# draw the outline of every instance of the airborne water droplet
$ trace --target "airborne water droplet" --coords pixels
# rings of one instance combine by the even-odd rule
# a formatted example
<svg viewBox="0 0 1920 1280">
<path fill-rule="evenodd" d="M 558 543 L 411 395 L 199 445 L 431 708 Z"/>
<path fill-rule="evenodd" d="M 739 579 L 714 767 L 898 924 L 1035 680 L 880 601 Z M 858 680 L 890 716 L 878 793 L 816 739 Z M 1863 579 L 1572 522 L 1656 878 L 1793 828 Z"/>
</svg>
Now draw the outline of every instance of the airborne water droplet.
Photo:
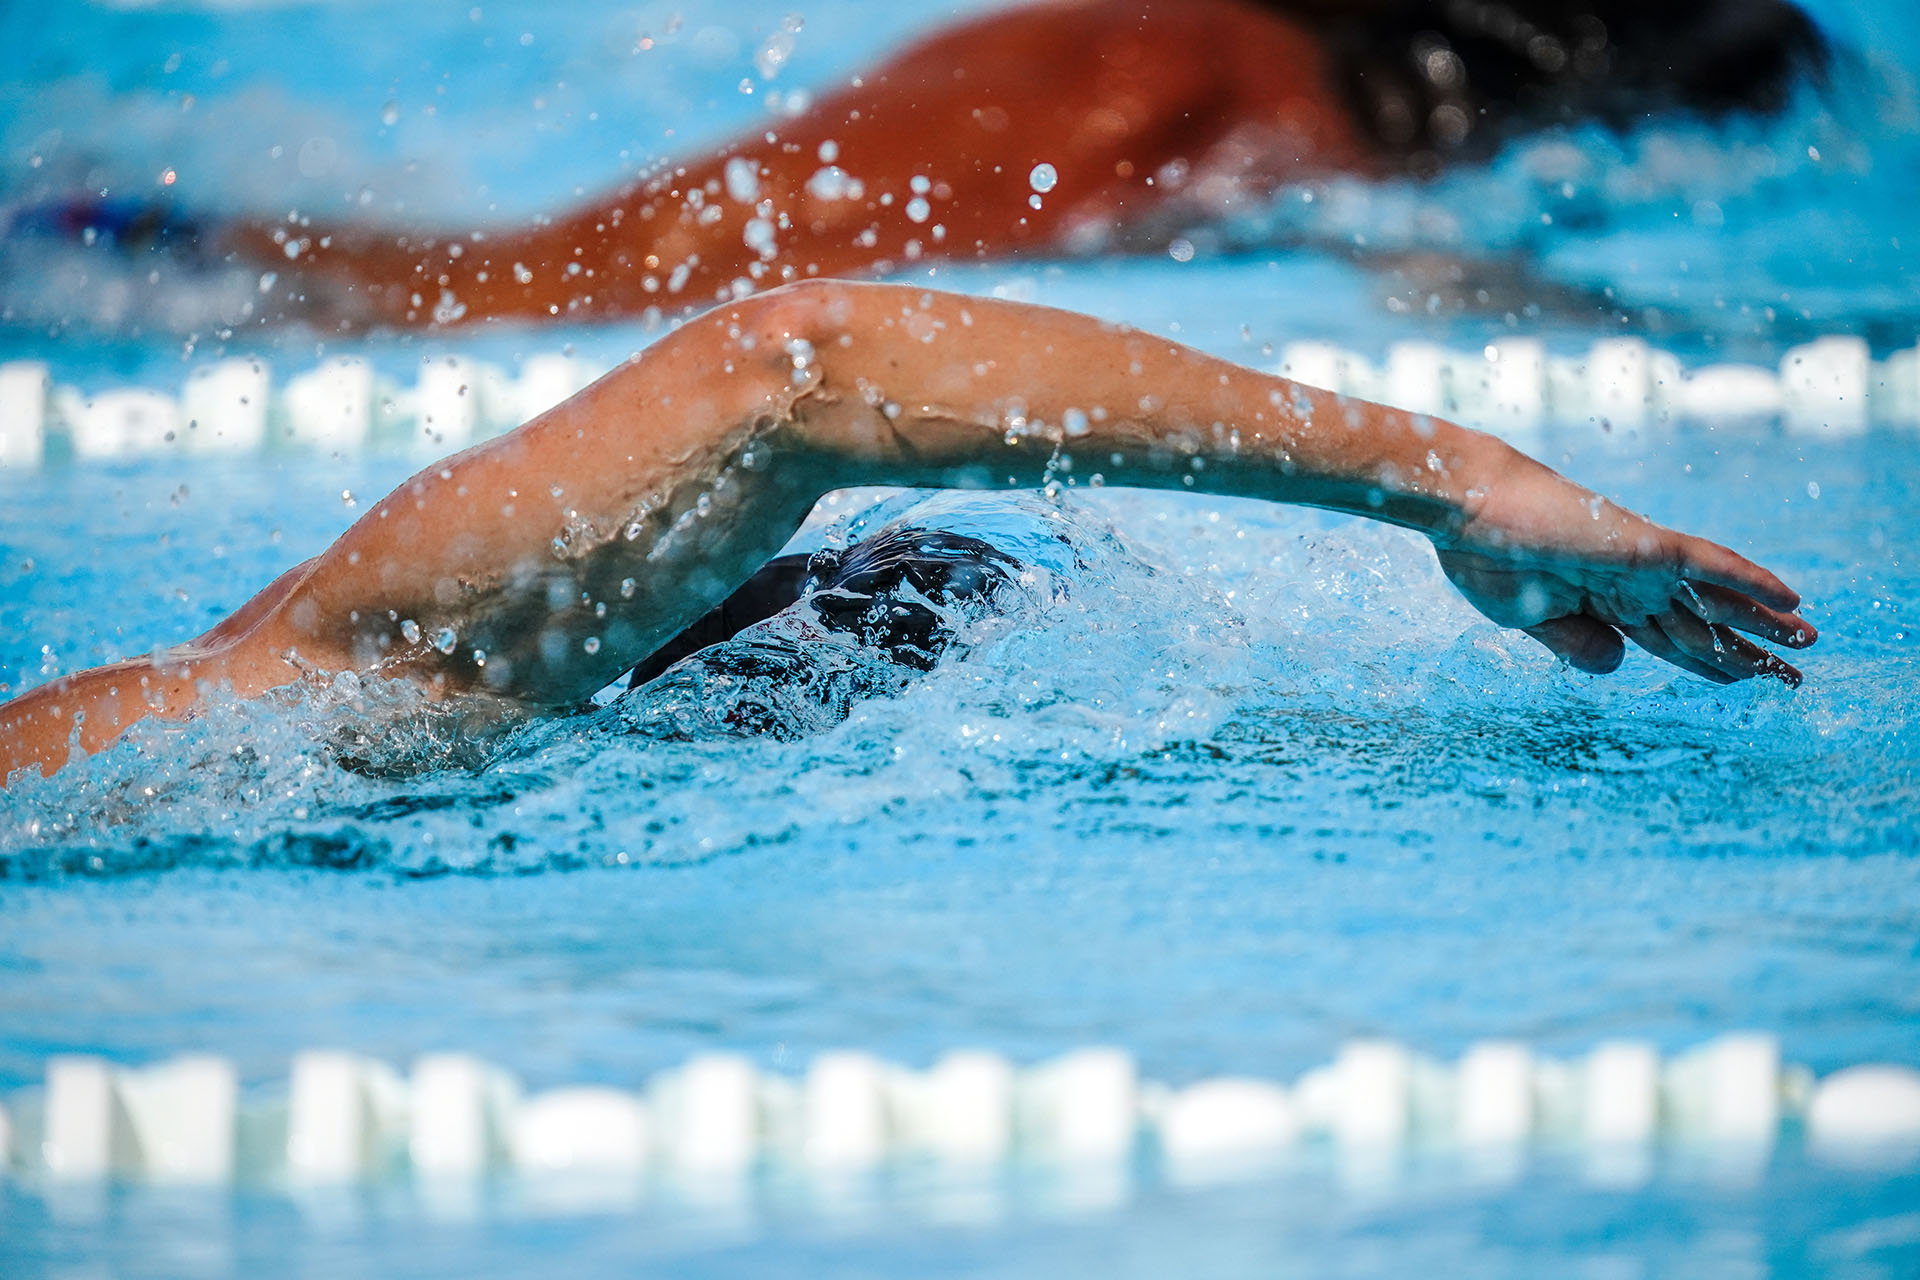
<svg viewBox="0 0 1920 1280">
<path fill-rule="evenodd" d="M 1049 192 L 1058 184 L 1058 173 L 1054 166 L 1043 161 L 1032 169 L 1029 176 L 1030 186 L 1034 192 L 1042 194 Z"/>
<path fill-rule="evenodd" d="M 586 653 L 590 655 L 598 653 L 601 647 L 601 641 L 599 637 L 595 636 L 588 636 L 583 642 L 583 648 Z"/>
<path fill-rule="evenodd" d="M 451 654 L 457 644 L 457 636 L 454 630 L 445 626 L 436 630 L 433 635 L 433 644 L 436 649 L 443 654 Z"/>
<path fill-rule="evenodd" d="M 401 632 L 405 640 L 410 644 L 419 643 L 422 633 L 417 622 L 411 619 L 406 619 L 400 623 Z"/>
</svg>

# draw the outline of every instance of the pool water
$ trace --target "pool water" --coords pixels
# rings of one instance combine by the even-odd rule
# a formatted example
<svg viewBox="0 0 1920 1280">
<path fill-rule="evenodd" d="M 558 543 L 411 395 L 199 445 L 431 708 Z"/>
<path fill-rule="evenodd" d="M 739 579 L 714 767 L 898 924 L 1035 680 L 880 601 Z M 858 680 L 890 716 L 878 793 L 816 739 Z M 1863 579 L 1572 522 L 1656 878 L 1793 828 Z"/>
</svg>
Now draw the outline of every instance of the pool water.
<svg viewBox="0 0 1920 1280">
<path fill-rule="evenodd" d="M 343 1046 L 399 1064 L 438 1048 L 482 1053 L 537 1086 L 596 1081 L 630 1086 L 696 1052 L 723 1049 L 794 1074 L 821 1050 L 853 1047 L 918 1066 L 959 1045 L 1031 1061 L 1088 1043 L 1117 1043 L 1175 1085 L 1222 1072 L 1292 1078 L 1356 1035 L 1382 1034 L 1443 1057 L 1491 1035 L 1570 1055 L 1622 1035 L 1677 1050 L 1729 1029 L 1762 1028 L 1819 1072 L 1873 1059 L 1920 1065 L 1920 839 L 1914 832 L 1918 438 L 1805 439 L 1768 423 L 1608 432 L 1574 422 L 1543 430 L 1530 447 L 1580 481 L 1766 562 L 1805 594 L 1821 635 L 1802 686 L 1711 687 L 1637 654 L 1612 678 L 1577 676 L 1459 602 L 1416 537 L 1360 522 L 1243 502 L 1102 490 L 1008 499 L 1003 532 L 1030 538 L 1039 584 L 1010 614 L 969 624 L 964 653 L 835 723 L 759 689 L 807 732 L 744 738 L 657 688 L 521 730 L 476 766 L 403 740 L 379 772 L 343 770 L 330 744 L 367 726 L 338 707 L 292 701 L 220 708 L 188 726 L 150 727 L 82 767 L 0 793 L 0 1091 L 36 1082 L 49 1054 L 87 1051 L 132 1064 L 187 1050 L 228 1055 L 248 1083 L 279 1079 L 297 1049 Z M 556 1221 L 501 1197 L 471 1221 L 448 1221 L 400 1187 L 317 1207 L 254 1192 L 213 1200 L 131 1189 L 78 1205 L 0 1183 L 0 1269 L 10 1274 L 479 1274 L 563 1267 L 574 1274 L 1172 1274 L 1903 1275 L 1920 1260 L 1916 1173 L 1821 1166 L 1789 1142 L 1764 1171 L 1670 1163 L 1638 1190 L 1597 1187 L 1568 1155 L 1498 1186 L 1415 1166 L 1390 1196 L 1352 1190 L 1322 1167 L 1206 1190 L 1141 1178 L 1108 1206 L 1069 1212 L 1023 1184 L 974 1190 L 973 1210 L 894 1188 L 836 1207 L 777 1197 L 744 1218 L 688 1226 L 670 1206 Z M 108 170 L 176 144 L 202 147 L 211 191 L 264 201 L 299 169 L 245 166 L 176 126 L 182 75 L 217 119 L 257 114 L 265 140 L 336 139 L 313 191 L 355 180 L 453 215 L 606 177 L 619 142 L 586 103 L 634 93 L 681 137 L 711 137 L 764 111 L 734 88 L 771 23 L 741 6 L 691 27 L 659 77 L 588 75 L 591 51 L 667 15 L 491 6 L 466 28 L 412 14 L 367 49 L 382 84 L 317 82 L 290 49 L 358 38 L 366 10 L 318 5 L 279 10 L 79 11 L 67 34 L 130 33 L 97 71 L 53 62 L 51 35 L 23 32 L 8 73 L 107 121 L 82 151 Z M 204 630 L 291 562 L 316 552 L 418 460 L 283 453 L 0 471 L 0 683 L 7 691 Z M 1693 357 L 1777 354 L 1810 329 L 1916 333 L 1920 288 L 1898 245 L 1900 193 L 1920 151 L 1884 101 L 1861 168 L 1798 159 L 1831 118 L 1801 113 L 1751 144 L 1795 143 L 1778 173 L 1733 163 L 1661 188 L 1666 142 L 1588 143 L 1595 171 L 1641 173 L 1653 194 L 1608 197 L 1612 229 L 1540 245 L 1550 270 L 1576 283 L 1596 244 L 1644 244 L 1633 323 Z M 1196 258 L 935 269 L 916 278 L 1093 310 L 1256 364 L 1287 338 L 1327 336 L 1375 350 L 1403 335 L 1476 342 L 1514 329 L 1584 343 L 1566 316 L 1383 312 L 1364 273 L 1334 256 L 1240 251 Z M 184 342 L 141 319 L 49 321 L 22 285 L 0 343 L 87 387 L 178 378 Z M 811 15 L 783 88 L 851 66 L 905 32 L 906 15 L 868 5 Z M 437 349 L 510 356 L 572 345 L 611 360 L 652 336 L 627 327 L 353 346 L 394 371 Z M 500 153 L 442 142 L 501 121 L 482 72 L 522 89 L 580 74 L 565 123 L 551 104 Z M 54 108 L 30 102 L 7 132 L 6 189 L 31 193 L 46 171 L 23 163 Z M 1840 210 L 1790 250 L 1821 287 L 1810 295 L 1754 246 L 1828 204 Z M 289 372 L 312 362 L 312 339 L 243 333 L 194 347 L 265 351 Z M 1486 200 L 1460 234 L 1496 248 L 1524 218 Z M 833 498 L 807 536 L 844 539 L 872 495 Z M 1915 32 L 1892 7 L 1824 15 L 1846 32 Z M 1487 182 L 1532 201 L 1525 170 L 1503 167 Z M 1351 215 L 1378 229 L 1398 217 L 1387 199 Z M 1461 218 L 1468 187 L 1421 205 Z M 1724 236 L 1693 217 L 1703 199 L 1719 207 Z M 540 182 L 509 185 L 538 148 Z"/>
</svg>

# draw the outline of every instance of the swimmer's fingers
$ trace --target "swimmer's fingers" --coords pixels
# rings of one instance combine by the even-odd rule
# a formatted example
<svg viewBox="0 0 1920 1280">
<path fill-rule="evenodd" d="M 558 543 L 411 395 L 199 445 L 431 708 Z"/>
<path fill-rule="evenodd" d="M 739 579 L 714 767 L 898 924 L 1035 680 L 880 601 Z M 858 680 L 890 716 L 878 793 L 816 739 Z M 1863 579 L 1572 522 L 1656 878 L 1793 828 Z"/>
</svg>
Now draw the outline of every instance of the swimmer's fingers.
<svg viewBox="0 0 1920 1280">
<path fill-rule="evenodd" d="M 1736 683 L 1736 678 L 1692 657 L 1672 641 L 1655 622 L 1645 625 L 1624 628 L 1625 634 L 1644 650 L 1673 665 L 1717 684 Z"/>
<path fill-rule="evenodd" d="M 1624 628 L 1628 636 L 1647 651 L 1679 667 L 1717 683 L 1731 683 L 1756 676 L 1768 676 L 1797 687 L 1802 677 L 1796 668 L 1738 634 L 1731 627 L 1708 623 L 1687 611 L 1677 608 L 1661 613 L 1644 624 Z"/>
<path fill-rule="evenodd" d="M 1774 609 L 1741 592 L 1709 583 L 1685 581 L 1673 596 L 1675 603 L 1706 623 L 1728 626 L 1772 642 L 1794 648 L 1807 648 L 1818 638 L 1816 629 L 1796 613 Z"/>
<path fill-rule="evenodd" d="M 1548 620 L 1524 629 L 1526 633 L 1576 669 L 1593 674 L 1608 674 L 1617 669 L 1624 657 L 1625 647 L 1619 631 L 1612 626 L 1585 615 L 1571 615 Z"/>
<path fill-rule="evenodd" d="M 1677 567 L 1682 578 L 1697 583 L 1733 589 L 1774 610 L 1783 611 L 1781 617 L 1799 608 L 1800 596 L 1770 571 L 1728 548 L 1704 539 L 1681 535 Z"/>
</svg>

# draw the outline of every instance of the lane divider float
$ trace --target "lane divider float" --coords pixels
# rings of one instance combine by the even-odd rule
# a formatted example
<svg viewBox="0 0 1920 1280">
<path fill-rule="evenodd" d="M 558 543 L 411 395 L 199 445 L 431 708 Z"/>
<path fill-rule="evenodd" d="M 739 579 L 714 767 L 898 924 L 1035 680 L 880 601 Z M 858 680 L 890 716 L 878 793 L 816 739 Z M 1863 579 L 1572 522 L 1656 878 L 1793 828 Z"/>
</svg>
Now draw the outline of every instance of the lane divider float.
<svg viewBox="0 0 1920 1280">
<path fill-rule="evenodd" d="M 516 377 L 492 364 L 456 355 L 424 358 L 410 388 L 384 377 L 364 357 L 337 357 L 276 383 L 264 358 L 235 356 L 192 369 L 181 388 L 129 387 L 87 394 L 54 382 L 45 364 L 28 360 L 0 364 L 0 469 L 31 469 L 59 459 L 117 459 L 167 452 L 250 454 L 276 448 L 352 454 L 375 448 L 436 457 L 511 428 L 560 402 L 608 370 L 577 354 L 545 353 L 524 360 Z M 1778 421 L 1790 432 L 1815 437 L 1847 437 L 1878 429 L 1920 431 L 1920 346 L 1875 361 L 1864 339 L 1832 335 L 1788 350 L 1776 369 L 1736 363 L 1693 367 L 1635 338 L 1602 339 L 1581 356 L 1552 355 L 1538 339 L 1510 337 L 1473 352 L 1422 342 L 1395 343 L 1379 362 L 1329 343 L 1296 342 L 1283 349 L 1276 371 L 1303 382 L 1490 430 L 1524 445 L 1548 427 L 1594 430 L 1623 443 L 1653 425 Z"/>
<path fill-rule="evenodd" d="M 1813 1156 L 1886 1167 L 1920 1161 L 1920 1070 L 1896 1065 L 1853 1066 L 1822 1078 L 1784 1062 L 1769 1035 L 1732 1033 L 1665 1061 L 1649 1042 L 1611 1041 L 1574 1060 L 1541 1056 L 1519 1041 L 1480 1042 L 1449 1064 L 1385 1040 L 1359 1040 L 1290 1084 L 1250 1076 L 1214 1078 L 1177 1088 L 1142 1079 L 1131 1056 L 1112 1047 L 1085 1048 L 1024 1068 L 988 1051 L 956 1051 L 918 1071 L 857 1052 L 822 1053 L 800 1077 L 760 1070 L 736 1054 L 702 1054 L 634 1089 L 591 1084 L 527 1092 L 508 1071 L 469 1054 L 426 1054 L 404 1075 L 378 1060 L 338 1050 L 299 1053 L 285 1082 L 244 1089 L 231 1062 L 202 1054 L 131 1068 L 86 1055 L 51 1058 L 42 1087 L 20 1090 L 0 1105 L 0 1170 L 43 1191 L 119 1182 L 176 1187 L 299 1189 L 512 1178 L 710 1186 L 765 1177 L 829 1181 L 907 1165 L 988 1177 L 1009 1170 L 1137 1169 L 1144 1161 L 1175 1185 L 1212 1182 L 1270 1168 L 1289 1155 L 1331 1154 L 1337 1168 L 1385 1170 L 1407 1155 L 1442 1153 L 1518 1170 L 1529 1150 L 1581 1154 L 1593 1178 L 1611 1184 L 1645 1182 L 1657 1152 L 1698 1151 L 1762 1166 L 1780 1141 L 1801 1142 Z"/>
</svg>

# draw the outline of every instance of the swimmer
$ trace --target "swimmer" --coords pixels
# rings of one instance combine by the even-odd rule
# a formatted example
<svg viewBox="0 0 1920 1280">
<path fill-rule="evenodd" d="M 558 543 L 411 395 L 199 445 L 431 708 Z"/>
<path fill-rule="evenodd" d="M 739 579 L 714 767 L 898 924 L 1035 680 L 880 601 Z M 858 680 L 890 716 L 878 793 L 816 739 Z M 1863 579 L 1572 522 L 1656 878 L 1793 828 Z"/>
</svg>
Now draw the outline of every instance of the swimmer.
<svg viewBox="0 0 1920 1280">
<path fill-rule="evenodd" d="M 114 237 L 125 246 L 189 246 L 276 277 L 255 318 L 297 320 L 334 331 L 685 314 L 788 281 L 887 272 L 917 261 L 1165 248 L 1176 233 L 1254 205 L 1286 182 L 1337 175 L 1430 177 L 1458 163 L 1479 161 L 1522 132 L 1591 120 L 1625 128 L 1659 112 L 1772 111 L 1825 66 L 1828 51 L 1812 21 L 1785 0 L 1046 0 L 983 15 L 933 33 L 803 110 L 699 155 L 668 162 L 593 201 L 516 227 L 383 228 L 309 212 L 285 221 L 224 221 L 88 201 L 39 215 L 40 225 Z M 1428 254 L 1388 263 L 1437 288 L 1469 268 Z"/>
<path fill-rule="evenodd" d="M 1317 390 L 1072 312 L 896 285 L 808 281 L 735 302 L 687 323 L 575 397 L 508 434 L 431 465 L 380 501 L 319 556 L 289 570 L 208 633 L 174 648 L 59 678 L 0 707 L 0 774 L 58 771 L 78 753 L 98 752 L 146 717 L 185 718 L 216 691 L 243 698 L 346 671 L 411 681 L 436 702 L 528 715 L 572 711 L 729 598 L 781 549 L 825 491 L 856 485 L 1032 490 L 1071 458 L 1074 474 L 1112 486 L 1179 489 L 1316 506 L 1402 525 L 1430 537 L 1449 580 L 1489 619 L 1530 635 L 1576 668 L 1603 674 L 1620 665 L 1627 639 L 1674 666 L 1720 683 L 1763 674 L 1796 683 L 1800 672 L 1746 636 L 1797 649 L 1816 639 L 1794 592 L 1771 573 L 1723 546 L 1658 526 L 1602 499 L 1492 437 L 1436 420 Z"/>
</svg>

